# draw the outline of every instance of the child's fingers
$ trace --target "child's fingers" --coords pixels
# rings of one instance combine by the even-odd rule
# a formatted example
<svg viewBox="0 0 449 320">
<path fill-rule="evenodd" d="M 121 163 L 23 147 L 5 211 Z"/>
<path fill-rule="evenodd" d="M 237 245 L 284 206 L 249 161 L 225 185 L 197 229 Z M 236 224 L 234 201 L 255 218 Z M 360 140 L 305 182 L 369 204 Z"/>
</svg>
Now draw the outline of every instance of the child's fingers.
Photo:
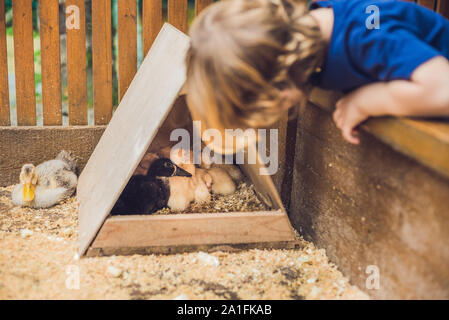
<svg viewBox="0 0 449 320">
<path fill-rule="evenodd" d="M 341 109 L 336 109 L 333 114 L 333 120 L 337 127 L 337 128 L 341 129 L 342 125 L 342 113 Z"/>
<path fill-rule="evenodd" d="M 358 145 L 360 142 L 359 138 L 356 135 L 357 131 L 351 126 L 344 126 L 342 130 L 343 137 L 350 143 Z"/>
</svg>

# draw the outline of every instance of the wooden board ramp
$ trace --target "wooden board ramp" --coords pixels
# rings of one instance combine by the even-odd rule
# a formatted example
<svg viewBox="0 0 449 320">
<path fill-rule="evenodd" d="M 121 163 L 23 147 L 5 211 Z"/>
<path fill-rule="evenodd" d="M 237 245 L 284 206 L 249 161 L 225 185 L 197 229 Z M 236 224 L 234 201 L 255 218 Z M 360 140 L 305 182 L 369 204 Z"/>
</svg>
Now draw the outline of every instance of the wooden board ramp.
<svg viewBox="0 0 449 320">
<path fill-rule="evenodd" d="M 262 244 L 273 246 L 295 241 L 295 236 L 280 198 L 270 177 L 259 174 L 260 162 L 253 165 L 243 165 L 243 170 L 253 182 L 262 199 L 266 199 L 271 205 L 274 211 L 253 213 L 181 214 L 166 217 L 146 215 L 122 216 L 108 217 L 111 210 L 143 156 L 150 146 L 174 105 L 178 105 L 183 113 L 188 116 L 188 109 L 177 97 L 186 79 L 185 57 L 189 44 L 189 37 L 166 22 L 123 98 L 81 175 L 78 182 L 77 196 L 80 203 L 79 210 L 79 252 L 82 256 L 89 249 L 89 255 L 102 254 L 148 252 L 172 252 L 195 247 L 223 245 L 238 245 L 243 243 Z"/>
</svg>

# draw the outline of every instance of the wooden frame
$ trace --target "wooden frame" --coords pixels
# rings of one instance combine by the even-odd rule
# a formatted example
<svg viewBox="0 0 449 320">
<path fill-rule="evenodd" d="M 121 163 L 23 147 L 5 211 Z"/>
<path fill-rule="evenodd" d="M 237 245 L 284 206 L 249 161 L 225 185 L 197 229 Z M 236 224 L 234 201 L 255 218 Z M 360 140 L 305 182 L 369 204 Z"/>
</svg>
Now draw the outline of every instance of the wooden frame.
<svg viewBox="0 0 449 320">
<path fill-rule="evenodd" d="M 284 211 L 278 209 L 277 211 L 259 212 L 195 214 L 181 214 L 165 216 L 114 216 L 107 219 L 87 253 L 87 256 L 122 254 L 151 253 L 173 253 L 197 250 L 210 250 L 218 247 L 225 248 L 241 248 L 244 243 L 246 248 L 251 247 L 290 248 L 295 244 L 290 225 Z"/>
<path fill-rule="evenodd" d="M 175 252 L 199 247 L 223 245 L 231 246 L 242 245 L 275 247 L 295 244 L 295 234 L 291 226 L 279 195 L 270 176 L 263 173 L 264 167 L 259 162 L 240 166 L 253 183 L 258 195 L 274 211 L 249 213 L 183 214 L 168 216 L 120 216 L 110 217 L 109 213 L 147 150 L 161 142 L 170 143 L 169 136 L 170 130 L 181 127 L 175 121 L 176 115 L 185 121 L 189 114 L 183 98 L 177 99 L 185 80 L 185 57 L 189 44 L 189 37 L 169 24 L 165 24 L 156 39 L 141 67 L 134 78 L 80 177 L 77 190 L 77 195 L 79 202 L 79 253 L 88 255 L 147 252 Z"/>
</svg>

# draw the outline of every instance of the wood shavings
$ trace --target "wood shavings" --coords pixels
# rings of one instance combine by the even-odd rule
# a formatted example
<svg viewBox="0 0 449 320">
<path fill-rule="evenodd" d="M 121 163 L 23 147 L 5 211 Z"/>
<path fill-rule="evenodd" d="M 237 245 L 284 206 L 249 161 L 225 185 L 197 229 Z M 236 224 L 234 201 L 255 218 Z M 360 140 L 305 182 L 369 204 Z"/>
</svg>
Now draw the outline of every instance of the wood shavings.
<svg viewBox="0 0 449 320">
<path fill-rule="evenodd" d="M 219 265 L 213 266 L 200 261 L 196 252 L 172 255 L 122 256 L 86 258 L 81 258 L 76 254 L 77 206 L 76 200 L 72 198 L 57 206 L 49 209 L 37 210 L 25 208 L 13 208 L 8 197 L 11 189 L 0 188 L 0 299 L 205 299 L 367 299 L 366 295 L 350 283 L 327 258 L 324 250 L 318 250 L 314 245 L 299 238 L 299 248 L 292 250 L 247 250 L 231 252 L 217 251 L 203 254 L 215 258 Z M 22 238 L 20 232 L 23 228 L 34 231 L 26 238 Z"/>
<path fill-rule="evenodd" d="M 230 195 L 211 194 L 211 202 L 201 203 L 192 203 L 184 212 L 178 212 L 171 210 L 168 208 L 164 208 L 152 214 L 161 215 L 165 215 L 183 213 L 197 213 L 234 212 L 246 212 L 267 211 L 269 209 L 257 196 L 253 185 L 246 182 L 241 182 L 237 187 L 236 192 Z"/>
</svg>

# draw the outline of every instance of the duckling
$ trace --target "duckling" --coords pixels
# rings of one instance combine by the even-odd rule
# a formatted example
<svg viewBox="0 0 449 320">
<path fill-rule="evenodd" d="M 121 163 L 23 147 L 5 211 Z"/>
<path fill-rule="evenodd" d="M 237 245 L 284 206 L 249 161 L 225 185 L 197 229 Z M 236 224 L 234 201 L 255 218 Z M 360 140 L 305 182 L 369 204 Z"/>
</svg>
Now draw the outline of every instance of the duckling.
<svg viewBox="0 0 449 320">
<path fill-rule="evenodd" d="M 195 175 L 192 180 L 193 180 L 195 190 L 194 199 L 195 203 L 200 203 L 209 202 L 211 198 L 210 193 L 212 186 L 213 180 L 211 175 L 204 169 L 196 168 Z"/>
<path fill-rule="evenodd" d="M 25 206 L 33 208 L 47 208 L 52 206 L 73 195 L 76 189 L 77 184 L 76 165 L 76 160 L 69 152 L 62 150 L 55 159 L 44 162 L 36 167 L 32 164 L 26 164 L 22 167 L 19 179 L 20 183 L 16 185 L 12 193 L 12 200 L 15 206 Z"/>
<path fill-rule="evenodd" d="M 233 164 L 213 164 L 213 167 L 220 168 L 226 171 L 229 176 L 234 180 L 234 182 L 238 184 L 239 182 L 243 181 L 244 177 L 243 174 L 239 168 L 239 167 Z"/>
<path fill-rule="evenodd" d="M 203 169 L 196 168 L 196 174 L 192 178 L 187 180 L 186 178 L 178 177 L 169 178 L 170 196 L 168 200 L 167 205 L 171 210 L 180 212 L 186 210 L 191 202 L 202 203 L 210 201 L 210 188 L 212 184 L 212 177 L 206 172 L 198 171 Z"/>
<path fill-rule="evenodd" d="M 233 180 L 229 174 L 223 169 L 219 167 L 212 167 L 207 171 L 212 178 L 212 186 L 211 188 L 213 193 L 225 195 L 230 195 L 236 191 L 236 186 Z"/>
<path fill-rule="evenodd" d="M 192 174 L 192 178 L 174 177 L 169 178 L 170 196 L 166 206 L 175 211 L 184 211 L 189 206 L 191 202 L 201 203 L 210 201 L 210 190 L 212 183 L 212 178 L 205 169 L 196 168 L 193 162 L 193 151 L 180 148 L 164 147 L 159 152 L 159 156 L 169 156 L 172 161 L 185 170 Z"/>
<path fill-rule="evenodd" d="M 152 213 L 166 206 L 170 194 L 170 190 L 167 184 L 162 178 L 175 176 L 180 177 L 191 177 L 192 175 L 175 164 L 170 160 L 166 158 L 159 158 L 151 164 L 146 175 L 136 175 L 132 176 L 111 212 L 112 215 L 147 214 Z"/>
</svg>

